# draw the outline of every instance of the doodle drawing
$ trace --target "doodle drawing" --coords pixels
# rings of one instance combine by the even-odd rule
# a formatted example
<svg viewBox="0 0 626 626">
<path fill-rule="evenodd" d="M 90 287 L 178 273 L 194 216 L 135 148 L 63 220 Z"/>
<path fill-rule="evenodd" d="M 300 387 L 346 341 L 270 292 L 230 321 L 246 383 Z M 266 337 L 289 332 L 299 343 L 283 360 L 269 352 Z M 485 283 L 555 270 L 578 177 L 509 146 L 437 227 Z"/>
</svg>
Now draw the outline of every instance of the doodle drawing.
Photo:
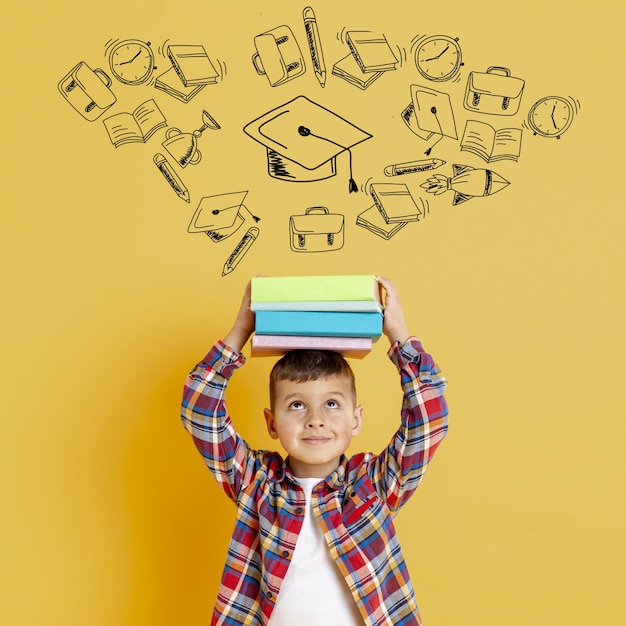
<svg viewBox="0 0 626 626">
<path fill-rule="evenodd" d="M 523 79 L 513 77 L 507 67 L 491 66 L 484 72 L 471 71 L 468 76 L 464 100 L 464 107 L 470 111 L 495 115 L 505 115 L 510 116 L 516 114 L 519 109 L 525 84 Z"/>
<path fill-rule="evenodd" d="M 476 120 L 468 120 L 461 140 L 460 149 L 475 154 L 488 163 L 505 159 L 512 160 L 517 162 L 521 152 L 522 129 L 516 128 L 502 128 L 497 130 L 488 123 Z"/>
<path fill-rule="evenodd" d="M 487 169 L 476 169 L 467 165 L 453 164 L 453 177 L 435 174 L 420 186 L 428 192 L 438 196 L 448 190 L 455 191 L 452 205 L 457 205 L 474 197 L 493 195 L 508 186 L 509 182 L 497 173 Z"/>
<path fill-rule="evenodd" d="M 298 97 L 266 113 L 247 124 L 243 129 L 246 134 L 266 147 L 269 175 L 278 179 L 295 182 L 308 182 L 326 179 L 336 175 L 336 158 L 344 152 L 348 152 L 350 176 L 348 189 L 351 193 L 359 190 L 352 174 L 352 154 L 351 149 L 373 136 L 338 115 L 303 96 Z"/>
<path fill-rule="evenodd" d="M 257 239 L 260 233 L 259 228 L 252 226 L 248 230 L 236 246 L 224 264 L 222 272 L 222 276 L 225 276 L 231 273 L 237 266 Z"/>
<path fill-rule="evenodd" d="M 167 182 L 177 195 L 186 202 L 190 202 L 190 196 L 187 188 L 177 173 L 163 154 L 158 153 L 154 155 L 153 160 L 155 164 Z"/>
<path fill-rule="evenodd" d="M 144 143 L 150 139 L 156 131 L 166 126 L 167 122 L 163 114 L 153 99 L 149 99 L 138 106 L 132 113 L 128 112 L 119 113 L 104 119 L 103 123 L 111 141 L 116 148 L 127 143 Z"/>
<path fill-rule="evenodd" d="M 282 25 L 254 37 L 254 43 L 256 51 L 252 58 L 253 65 L 259 75 L 265 75 L 272 87 L 276 87 L 300 76 L 306 71 L 303 56 L 297 41 L 290 27 L 286 25 Z"/>
<path fill-rule="evenodd" d="M 58 90 L 67 102 L 87 121 L 94 121 L 112 106 L 116 101 L 116 96 L 110 89 L 112 82 L 111 78 L 100 68 L 92 69 L 84 62 L 80 62 L 58 82 Z"/>
<path fill-rule="evenodd" d="M 326 75 L 326 69 L 323 51 L 320 38 L 316 15 L 312 7 L 306 7 L 303 11 L 303 20 L 310 54 L 315 75 L 321 87 L 325 87 Z"/>
<path fill-rule="evenodd" d="M 323 252 L 339 250 L 344 246 L 344 216 L 340 214 L 333 214 L 325 207 L 308 207 L 303 215 L 291 215 L 289 223 L 290 246 L 292 251 L 299 252 Z"/>
</svg>

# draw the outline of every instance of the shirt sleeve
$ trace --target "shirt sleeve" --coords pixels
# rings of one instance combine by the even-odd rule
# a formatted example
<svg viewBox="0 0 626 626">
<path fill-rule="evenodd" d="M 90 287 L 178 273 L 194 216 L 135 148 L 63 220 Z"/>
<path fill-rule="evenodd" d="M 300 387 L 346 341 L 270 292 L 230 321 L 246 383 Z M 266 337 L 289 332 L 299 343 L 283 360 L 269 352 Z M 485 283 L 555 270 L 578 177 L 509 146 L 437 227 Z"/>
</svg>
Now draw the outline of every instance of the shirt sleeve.
<svg viewBox="0 0 626 626">
<path fill-rule="evenodd" d="M 249 459 L 254 455 L 247 444 L 236 431 L 226 408 L 225 393 L 230 377 L 240 367 L 245 364 L 245 357 L 220 341 L 214 345 L 206 356 L 188 375 L 184 387 L 181 411 L 181 419 L 184 427 L 190 434 L 205 463 L 220 485 L 231 499 L 236 500 L 241 486 Z"/>
<path fill-rule="evenodd" d="M 408 500 L 420 483 L 429 463 L 448 430 L 448 409 L 444 394 L 448 383 L 431 356 L 426 352 L 418 339 L 412 336 L 402 346 L 397 341 L 391 346 L 388 355 L 399 371 L 403 395 L 400 426 L 394 435 L 389 445 L 374 461 L 371 473 L 371 478 L 380 496 L 385 499 L 391 512 L 395 513 Z"/>
</svg>

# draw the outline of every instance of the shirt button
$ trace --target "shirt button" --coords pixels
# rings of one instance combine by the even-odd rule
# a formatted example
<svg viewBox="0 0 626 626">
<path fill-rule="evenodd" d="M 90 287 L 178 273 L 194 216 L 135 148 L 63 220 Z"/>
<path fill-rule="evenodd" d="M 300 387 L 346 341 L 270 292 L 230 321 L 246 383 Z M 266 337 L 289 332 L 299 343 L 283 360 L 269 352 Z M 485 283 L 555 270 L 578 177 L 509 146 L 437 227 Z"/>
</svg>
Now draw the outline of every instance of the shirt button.
<svg viewBox="0 0 626 626">
<path fill-rule="evenodd" d="M 301 507 L 297 507 L 295 511 L 297 513 L 295 514 L 301 515 L 303 512 L 303 508 Z"/>
<path fill-rule="evenodd" d="M 285 550 L 282 552 L 282 556 L 286 558 L 289 556 L 289 551 Z"/>
</svg>

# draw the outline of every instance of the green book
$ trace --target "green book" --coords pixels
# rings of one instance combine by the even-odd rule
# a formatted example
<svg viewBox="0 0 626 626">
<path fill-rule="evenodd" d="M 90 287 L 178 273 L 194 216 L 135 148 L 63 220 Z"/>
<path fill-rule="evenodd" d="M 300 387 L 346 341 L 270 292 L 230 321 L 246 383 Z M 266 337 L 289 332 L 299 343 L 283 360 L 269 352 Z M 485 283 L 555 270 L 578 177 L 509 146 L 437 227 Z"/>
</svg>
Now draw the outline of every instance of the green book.
<svg viewBox="0 0 626 626">
<path fill-rule="evenodd" d="M 381 299 L 379 283 L 374 275 L 330 275 L 326 276 L 274 276 L 252 277 L 251 282 L 251 292 L 252 308 L 255 309 L 255 303 L 279 302 L 365 302 L 380 303 Z"/>
</svg>

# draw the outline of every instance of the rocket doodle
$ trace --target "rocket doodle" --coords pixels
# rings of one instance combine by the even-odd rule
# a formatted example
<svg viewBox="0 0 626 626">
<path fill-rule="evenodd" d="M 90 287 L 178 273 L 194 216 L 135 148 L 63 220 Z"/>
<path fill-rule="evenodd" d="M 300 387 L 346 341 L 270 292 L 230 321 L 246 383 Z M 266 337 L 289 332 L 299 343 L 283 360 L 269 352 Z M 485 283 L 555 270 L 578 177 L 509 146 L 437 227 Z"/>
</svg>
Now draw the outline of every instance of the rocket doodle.
<svg viewBox="0 0 626 626">
<path fill-rule="evenodd" d="M 443 175 L 437 174 L 429 178 L 420 186 L 430 193 L 439 195 L 450 189 L 455 192 L 452 204 L 457 205 L 474 197 L 478 197 L 492 195 L 509 185 L 509 181 L 493 171 L 485 169 L 477 169 L 470 166 L 453 164 L 453 176 L 449 178 Z"/>
</svg>

